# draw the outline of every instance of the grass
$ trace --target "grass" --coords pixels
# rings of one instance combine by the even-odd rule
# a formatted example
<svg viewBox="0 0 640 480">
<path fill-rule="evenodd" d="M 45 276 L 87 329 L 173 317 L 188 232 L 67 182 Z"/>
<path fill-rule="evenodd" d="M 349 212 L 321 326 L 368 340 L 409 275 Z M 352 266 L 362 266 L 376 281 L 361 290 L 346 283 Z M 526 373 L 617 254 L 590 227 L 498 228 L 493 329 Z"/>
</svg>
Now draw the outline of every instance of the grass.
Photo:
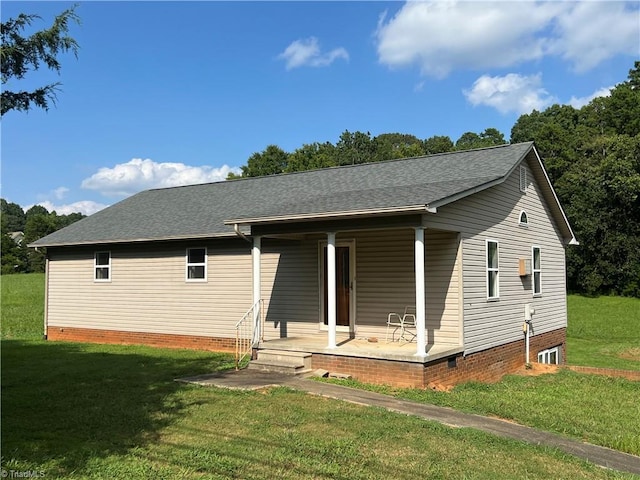
<svg viewBox="0 0 640 480">
<path fill-rule="evenodd" d="M 4 340 L 2 351 L 2 453 L 4 470 L 45 472 L 47 478 L 90 479 L 113 478 L 184 478 L 203 479 L 322 478 L 350 479 L 477 478 L 572 478 L 595 479 L 631 478 L 635 476 L 604 470 L 550 449 L 528 445 L 468 429 L 457 429 L 390 412 L 312 396 L 282 388 L 258 392 L 241 392 L 184 385 L 173 381 L 176 376 L 213 371 L 230 367 L 230 357 L 202 352 L 154 349 L 143 347 L 77 344 L 58 342 Z"/>
<path fill-rule="evenodd" d="M 601 297 L 593 298 L 574 295 L 568 295 L 567 359 L 569 364 L 619 369 L 640 370 L 640 299 L 620 297 Z"/>
<path fill-rule="evenodd" d="M 0 313 L 1 323 L 0 329 L 2 338 L 9 339 L 42 339 L 44 331 L 44 274 L 24 274 L 4 275 L 0 276 L 1 309 Z"/>
<path fill-rule="evenodd" d="M 240 392 L 190 386 L 174 382 L 175 377 L 227 369 L 233 364 L 230 356 L 205 352 L 41 341 L 43 276 L 33 275 L 2 277 L 2 467 L 6 470 L 44 472 L 48 478 L 90 479 L 113 478 L 183 478 L 206 479 L 241 478 L 329 478 L 358 479 L 381 478 L 570 478 L 601 479 L 638 477 L 604 470 L 548 448 L 527 445 L 469 429 L 457 429 L 390 412 L 314 397 L 282 388 L 259 392 Z M 387 391 L 408 398 L 521 421 L 633 453 L 640 450 L 640 411 L 637 402 L 640 383 L 565 372 L 537 377 L 510 377 L 495 385 L 469 384 L 456 388 L 451 394 L 412 390 Z"/>
<path fill-rule="evenodd" d="M 440 392 L 429 390 L 405 389 L 361 384 L 353 381 L 335 380 L 331 382 L 379 392 L 418 402 L 449 407 L 467 412 L 507 419 L 522 424 L 561 434 L 640 456 L 640 383 L 618 378 L 580 374 L 565 370 L 558 373 L 535 376 L 508 375 L 495 384 L 471 382 L 457 386 L 450 392 Z"/>
</svg>

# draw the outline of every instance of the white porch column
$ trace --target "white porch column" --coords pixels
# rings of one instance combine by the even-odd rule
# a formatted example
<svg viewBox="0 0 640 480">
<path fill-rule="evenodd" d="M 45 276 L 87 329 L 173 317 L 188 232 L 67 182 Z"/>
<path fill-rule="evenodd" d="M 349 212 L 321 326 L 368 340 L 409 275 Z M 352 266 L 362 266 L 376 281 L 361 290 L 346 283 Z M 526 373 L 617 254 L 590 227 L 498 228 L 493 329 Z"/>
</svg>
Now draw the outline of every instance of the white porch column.
<svg viewBox="0 0 640 480">
<path fill-rule="evenodd" d="M 327 234 L 327 253 L 326 257 L 327 265 L 327 296 L 328 300 L 327 305 L 328 331 L 328 349 L 336 348 L 336 313 L 337 309 L 336 300 L 336 254 L 335 250 L 336 244 L 336 234 L 332 232 Z"/>
<path fill-rule="evenodd" d="M 261 236 L 253 236 L 252 256 L 252 270 L 253 302 L 254 306 L 253 315 L 253 322 L 254 328 L 253 341 L 255 345 L 260 339 L 260 334 L 262 326 L 260 325 L 262 304 L 255 305 L 261 298 Z"/>
<path fill-rule="evenodd" d="M 416 356 L 422 357 L 426 357 L 426 337 L 425 286 L 425 254 L 424 231 L 424 227 L 415 227 L 415 248 L 414 252 L 416 300 L 416 313 L 417 347 Z"/>
</svg>

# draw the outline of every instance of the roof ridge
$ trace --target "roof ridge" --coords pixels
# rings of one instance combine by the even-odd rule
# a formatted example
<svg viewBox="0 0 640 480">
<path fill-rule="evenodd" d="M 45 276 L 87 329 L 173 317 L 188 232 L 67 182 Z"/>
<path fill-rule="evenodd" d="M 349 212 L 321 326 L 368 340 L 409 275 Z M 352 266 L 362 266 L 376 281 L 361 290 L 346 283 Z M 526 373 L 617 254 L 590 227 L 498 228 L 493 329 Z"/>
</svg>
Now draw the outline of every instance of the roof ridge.
<svg viewBox="0 0 640 480">
<path fill-rule="evenodd" d="M 527 144 L 533 144 L 532 140 L 527 142 L 509 143 L 485 147 L 451 151 L 432 154 L 420 155 L 412 157 L 406 157 L 348 165 L 338 165 L 291 172 L 283 172 L 276 174 L 272 174 L 249 177 L 243 177 L 212 182 L 208 182 L 168 187 L 161 187 L 148 189 L 144 191 L 160 191 L 181 188 L 195 187 L 207 185 L 223 184 L 229 182 L 255 181 L 263 179 L 279 178 L 313 172 L 352 168 L 375 165 L 419 159 L 424 158 L 433 158 L 441 156 L 446 156 L 495 149 L 510 147 Z"/>
</svg>

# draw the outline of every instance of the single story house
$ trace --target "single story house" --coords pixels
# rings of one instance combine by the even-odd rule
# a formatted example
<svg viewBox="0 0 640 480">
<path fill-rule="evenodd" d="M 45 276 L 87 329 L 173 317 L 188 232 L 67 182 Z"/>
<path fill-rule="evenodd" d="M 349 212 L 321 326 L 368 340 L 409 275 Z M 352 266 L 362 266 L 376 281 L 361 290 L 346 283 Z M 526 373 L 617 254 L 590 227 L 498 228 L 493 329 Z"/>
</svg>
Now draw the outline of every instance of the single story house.
<svg viewBox="0 0 640 480">
<path fill-rule="evenodd" d="M 144 191 L 32 243 L 30 247 L 46 247 L 47 265 L 46 281 L 45 334 L 49 340 L 130 343 L 229 351 L 244 340 L 253 351 L 255 364 L 263 367 L 301 355 L 307 367 L 348 374 L 362 381 L 421 387 L 473 379 L 492 381 L 530 361 L 560 363 L 564 360 L 566 323 L 565 245 L 577 243 L 533 142 L 367 164 Z M 410 314 L 405 325 L 397 325 L 407 309 Z"/>
</svg>

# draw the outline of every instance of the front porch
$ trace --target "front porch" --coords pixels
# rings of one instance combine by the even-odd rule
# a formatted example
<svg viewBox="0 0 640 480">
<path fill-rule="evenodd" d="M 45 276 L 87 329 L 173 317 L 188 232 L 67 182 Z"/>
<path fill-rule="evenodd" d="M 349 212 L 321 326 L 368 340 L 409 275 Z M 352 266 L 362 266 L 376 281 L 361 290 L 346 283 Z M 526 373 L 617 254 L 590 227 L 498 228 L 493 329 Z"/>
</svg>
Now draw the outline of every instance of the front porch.
<svg viewBox="0 0 640 480">
<path fill-rule="evenodd" d="M 293 337 L 265 340 L 258 343 L 257 350 L 263 349 L 300 352 L 315 354 L 383 360 L 425 364 L 439 359 L 451 357 L 463 352 L 463 346 L 441 344 L 435 345 L 427 343 L 425 356 L 416 355 L 416 342 L 394 341 L 387 342 L 381 339 L 376 342 L 369 341 L 369 339 L 357 337 L 353 338 L 346 334 L 336 334 L 336 347 L 328 348 L 326 333 L 317 333 L 319 334 L 300 337 Z"/>
<path fill-rule="evenodd" d="M 278 238 L 274 235 L 253 238 L 253 299 L 262 306 L 254 323 L 261 330 L 252 346 L 259 348 L 305 351 L 326 355 L 382 359 L 424 364 L 462 350 L 463 339 L 461 294 L 462 290 L 461 240 L 458 232 L 441 231 L 415 226 L 369 229 L 351 225 L 335 234 L 311 232 L 290 238 Z M 390 312 L 406 313 L 407 308 L 413 308 L 413 321 L 410 342 L 397 342 L 398 329 L 394 332 L 396 341 L 386 343 L 387 322 Z"/>
<path fill-rule="evenodd" d="M 463 347 L 459 346 L 440 344 L 436 345 L 427 344 L 425 355 L 415 355 L 416 342 L 400 342 L 370 341 L 370 337 L 355 337 L 338 333 L 336 337 L 336 347 L 328 346 L 326 331 L 313 335 L 259 341 L 254 351 L 255 360 L 250 363 L 249 368 L 267 371 L 294 374 L 302 374 L 321 369 L 334 375 L 347 375 L 357 380 L 368 383 L 392 385 L 400 387 L 421 388 L 448 383 L 459 371 L 458 366 L 465 361 L 463 355 Z"/>
</svg>

